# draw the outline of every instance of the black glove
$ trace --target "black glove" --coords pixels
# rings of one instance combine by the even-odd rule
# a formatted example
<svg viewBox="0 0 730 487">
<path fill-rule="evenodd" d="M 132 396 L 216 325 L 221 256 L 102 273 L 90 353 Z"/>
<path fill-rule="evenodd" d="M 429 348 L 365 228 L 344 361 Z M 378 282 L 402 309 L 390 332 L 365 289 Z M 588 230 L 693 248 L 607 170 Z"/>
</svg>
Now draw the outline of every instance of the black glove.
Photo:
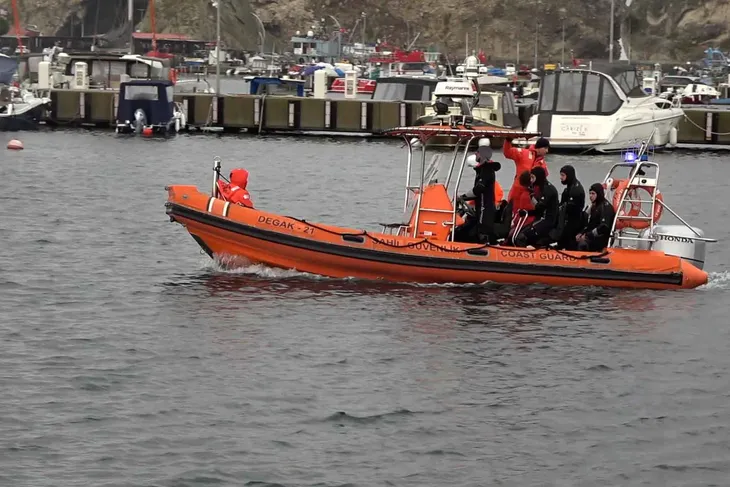
<svg viewBox="0 0 730 487">
<path fill-rule="evenodd" d="M 528 216 L 528 214 L 527 210 L 522 209 L 518 211 L 518 214 L 520 218 L 524 218 Z"/>
</svg>

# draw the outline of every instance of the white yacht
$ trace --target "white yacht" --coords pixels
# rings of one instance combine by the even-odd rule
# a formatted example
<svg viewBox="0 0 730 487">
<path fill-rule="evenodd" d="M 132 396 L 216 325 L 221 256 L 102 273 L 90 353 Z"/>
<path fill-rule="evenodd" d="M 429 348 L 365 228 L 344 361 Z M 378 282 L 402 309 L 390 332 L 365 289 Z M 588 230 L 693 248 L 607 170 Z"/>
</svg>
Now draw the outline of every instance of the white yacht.
<svg viewBox="0 0 730 487">
<path fill-rule="evenodd" d="M 674 145 L 677 141 L 677 126 L 684 113 L 678 100 L 672 101 L 645 93 L 634 67 L 628 65 L 612 64 L 603 69 L 570 69 L 545 73 L 540 84 L 540 94 L 536 114 L 531 116 L 526 131 L 538 131 L 550 139 L 552 148 L 563 149 L 594 150 L 600 152 L 621 150 L 636 141 L 651 138 L 655 148 Z"/>
</svg>

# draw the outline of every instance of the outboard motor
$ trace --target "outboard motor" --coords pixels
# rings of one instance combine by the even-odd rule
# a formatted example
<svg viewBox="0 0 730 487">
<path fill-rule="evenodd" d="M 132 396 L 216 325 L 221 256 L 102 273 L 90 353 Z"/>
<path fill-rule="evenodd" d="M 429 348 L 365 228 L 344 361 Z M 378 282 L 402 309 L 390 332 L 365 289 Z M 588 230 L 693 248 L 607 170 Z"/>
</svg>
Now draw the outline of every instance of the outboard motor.
<svg viewBox="0 0 730 487">
<path fill-rule="evenodd" d="M 702 270 L 704 266 L 706 251 L 706 243 L 704 239 L 704 232 L 698 228 L 692 227 L 692 230 L 686 226 L 682 225 L 658 225 L 654 227 L 654 236 L 656 239 L 652 246 L 652 250 L 661 251 L 668 255 L 677 256 Z"/>
<path fill-rule="evenodd" d="M 141 109 L 136 109 L 134 113 L 134 120 L 132 124 L 134 129 L 135 133 L 138 134 L 142 133 L 143 129 L 147 125 L 147 121 L 145 112 Z"/>
</svg>

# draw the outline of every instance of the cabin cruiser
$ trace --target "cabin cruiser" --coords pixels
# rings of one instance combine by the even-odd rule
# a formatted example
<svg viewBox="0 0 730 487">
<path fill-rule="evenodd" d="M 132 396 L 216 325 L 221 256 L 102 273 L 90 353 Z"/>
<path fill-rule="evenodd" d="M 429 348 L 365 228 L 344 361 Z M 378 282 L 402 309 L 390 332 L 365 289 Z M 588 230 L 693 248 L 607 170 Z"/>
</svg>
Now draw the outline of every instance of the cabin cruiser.
<svg viewBox="0 0 730 487">
<path fill-rule="evenodd" d="M 538 131 L 551 140 L 551 148 L 560 149 L 594 150 L 600 152 L 619 150 L 637 140 L 643 140 L 652 135 L 654 147 L 674 146 L 677 141 L 677 126 L 684 113 L 678 100 L 672 101 L 646 94 L 642 88 L 635 69 L 631 66 L 612 64 L 601 70 L 591 69 L 568 69 L 544 74 L 541 83 L 537 112 L 531 117 L 527 126 L 527 131 Z"/>
<path fill-rule="evenodd" d="M 15 85 L 13 81 L 18 67 L 17 60 L 0 53 L 0 131 L 33 130 L 38 128 L 38 123 L 45 118 L 50 109 L 51 99 L 43 97 L 37 97 L 31 92 Z"/>
</svg>

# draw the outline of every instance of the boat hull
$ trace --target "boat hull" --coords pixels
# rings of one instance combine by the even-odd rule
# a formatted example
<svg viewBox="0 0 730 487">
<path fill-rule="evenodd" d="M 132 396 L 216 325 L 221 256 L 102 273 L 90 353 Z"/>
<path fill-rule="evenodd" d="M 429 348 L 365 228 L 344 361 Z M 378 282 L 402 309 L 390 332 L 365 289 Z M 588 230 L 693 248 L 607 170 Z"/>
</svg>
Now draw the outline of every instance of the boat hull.
<svg viewBox="0 0 730 487">
<path fill-rule="evenodd" d="M 551 121 L 549 134 L 551 149 L 564 150 L 593 150 L 599 152 L 610 152 L 621 151 L 636 144 L 636 140 L 652 140 L 655 148 L 667 147 L 671 142 L 671 131 L 677 127 L 685 112 L 678 108 L 660 110 L 641 116 L 630 113 L 620 112 L 613 116 L 553 115 Z M 530 117 L 526 130 L 538 130 L 540 113 Z M 656 129 L 656 134 L 652 135 Z"/>
<path fill-rule="evenodd" d="M 403 282 L 438 283 L 480 283 L 488 281 L 517 284 L 543 284 L 561 286 L 597 286 L 657 289 L 694 288 L 707 282 L 707 273 L 678 258 L 657 251 L 612 249 L 605 255 L 549 250 L 535 250 L 417 239 L 316 224 L 229 204 L 200 192 L 193 186 L 168 186 L 167 213 L 172 220 L 183 225 L 208 255 L 223 261 L 264 264 L 270 266 L 338 278 L 378 279 Z"/>
<path fill-rule="evenodd" d="M 15 112 L 11 115 L 0 114 L 0 131 L 29 131 L 38 130 L 40 121 L 44 119 L 48 109 L 47 104 L 35 104 L 32 106 L 18 103 L 15 107 Z"/>
</svg>

